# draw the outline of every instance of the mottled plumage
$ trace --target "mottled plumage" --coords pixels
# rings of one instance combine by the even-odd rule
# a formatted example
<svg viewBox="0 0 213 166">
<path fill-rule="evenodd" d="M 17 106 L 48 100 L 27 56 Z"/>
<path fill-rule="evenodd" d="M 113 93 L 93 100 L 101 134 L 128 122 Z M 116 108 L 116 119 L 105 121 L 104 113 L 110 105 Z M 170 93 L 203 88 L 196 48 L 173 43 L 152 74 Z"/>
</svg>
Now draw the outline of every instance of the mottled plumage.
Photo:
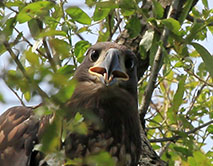
<svg viewBox="0 0 213 166">
<path fill-rule="evenodd" d="M 66 139 L 65 144 L 66 155 L 70 158 L 81 157 L 85 157 L 92 154 L 96 154 L 104 150 L 108 151 L 117 162 L 117 166 L 136 166 L 138 162 L 141 149 L 140 125 L 138 112 L 137 109 L 137 88 L 136 59 L 133 53 L 125 47 L 112 42 L 106 42 L 102 43 L 98 43 L 90 48 L 87 52 L 85 59 L 75 72 L 74 78 L 77 82 L 76 88 L 72 97 L 66 104 L 67 110 L 66 114 L 68 119 L 73 117 L 76 112 L 80 112 L 85 118 L 89 130 L 87 135 L 82 135 L 74 133 L 70 134 Z M 44 124 L 44 120 L 40 121 L 33 116 L 33 112 L 31 108 L 21 107 L 14 107 L 5 112 L 0 118 L 0 163 L 9 162 L 16 164 L 21 157 L 23 160 L 23 164 L 18 165 L 29 165 L 30 161 L 35 160 L 31 154 L 34 143 L 39 141 L 40 134 Z M 10 160 L 5 159 L 5 156 L 13 154 L 17 153 L 17 157 Z M 12 132 L 17 127 L 18 134 L 15 138 Z M 6 150 L 10 147 L 12 148 L 11 152 L 6 153 Z M 91 119 L 89 115 L 94 115 L 96 120 Z M 16 142 L 20 142 L 18 147 L 16 146 Z M 5 127 L 6 123 L 8 127 Z M 19 132 L 19 126 L 21 127 Z"/>
</svg>

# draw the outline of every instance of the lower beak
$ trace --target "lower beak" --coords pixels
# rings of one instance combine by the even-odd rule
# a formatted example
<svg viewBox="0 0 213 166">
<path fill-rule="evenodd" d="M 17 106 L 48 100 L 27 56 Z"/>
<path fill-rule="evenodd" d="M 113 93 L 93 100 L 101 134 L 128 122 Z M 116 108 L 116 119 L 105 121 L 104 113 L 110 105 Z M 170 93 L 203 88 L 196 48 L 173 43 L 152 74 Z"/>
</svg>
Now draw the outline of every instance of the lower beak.
<svg viewBox="0 0 213 166">
<path fill-rule="evenodd" d="M 121 80 L 125 81 L 129 80 L 129 77 L 125 71 L 124 58 L 121 57 L 121 53 L 118 49 L 112 48 L 107 51 L 107 52 L 104 59 L 102 61 L 98 61 L 94 66 L 89 68 L 89 72 L 92 74 L 97 76 L 102 82 L 103 83 L 108 86 L 109 85 L 111 85 L 115 83 L 119 80 Z"/>
</svg>

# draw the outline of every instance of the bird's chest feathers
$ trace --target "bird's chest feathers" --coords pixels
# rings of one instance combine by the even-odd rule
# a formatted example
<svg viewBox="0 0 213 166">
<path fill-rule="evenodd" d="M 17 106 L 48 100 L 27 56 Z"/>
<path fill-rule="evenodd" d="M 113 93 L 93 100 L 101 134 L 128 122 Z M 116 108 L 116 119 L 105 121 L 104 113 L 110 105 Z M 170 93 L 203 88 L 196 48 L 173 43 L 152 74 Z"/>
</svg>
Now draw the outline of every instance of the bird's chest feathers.
<svg viewBox="0 0 213 166">
<path fill-rule="evenodd" d="M 84 116 L 89 117 L 88 114 L 94 114 L 101 124 L 99 124 L 103 130 L 110 130 L 113 136 L 120 141 L 123 139 L 122 136 L 126 136 L 128 140 L 129 138 L 139 133 L 132 130 L 132 128 L 136 128 L 138 130 L 138 122 L 136 119 L 138 118 L 137 107 L 136 101 L 134 99 L 127 91 L 118 87 L 89 87 L 85 88 L 85 86 L 80 86 L 76 88 L 76 93 L 74 93 L 70 104 L 70 108 L 75 111 L 80 111 Z"/>
<path fill-rule="evenodd" d="M 133 97 L 125 90 L 118 87 L 92 87 L 78 86 L 76 90 L 72 97 L 70 104 L 70 108 L 74 108 L 75 109 L 80 110 L 86 113 L 91 111 L 96 114 L 96 115 L 102 119 L 106 119 L 110 121 L 117 120 L 115 121 L 120 121 L 121 123 L 129 118 L 131 118 L 130 114 L 137 114 L 137 104 Z"/>
<path fill-rule="evenodd" d="M 69 105 L 74 111 L 79 111 L 86 117 L 85 120 L 91 122 L 90 116 L 89 115 L 94 114 L 98 121 L 93 121 L 88 128 L 90 130 L 89 134 L 85 137 L 75 138 L 75 135 L 71 135 L 71 140 L 75 139 L 79 140 L 83 139 L 84 145 L 89 146 L 91 140 L 95 140 L 96 143 L 90 147 L 97 147 L 95 144 L 99 144 L 99 141 L 104 141 L 109 143 L 104 143 L 104 149 L 110 152 L 111 156 L 117 156 L 120 161 L 126 163 L 127 158 L 131 155 L 131 160 L 133 163 L 137 161 L 138 156 L 136 155 L 140 150 L 140 132 L 138 119 L 137 106 L 135 99 L 126 91 L 117 87 L 111 87 L 99 88 L 95 87 L 91 88 L 88 87 L 84 89 L 78 86 L 77 93 L 73 94 L 71 101 Z M 81 151 L 81 155 L 86 155 L 86 150 Z M 76 156 L 71 155 L 71 159 Z M 69 153 L 73 155 L 72 151 Z M 120 164 L 123 165 L 129 165 L 127 164 Z"/>
</svg>

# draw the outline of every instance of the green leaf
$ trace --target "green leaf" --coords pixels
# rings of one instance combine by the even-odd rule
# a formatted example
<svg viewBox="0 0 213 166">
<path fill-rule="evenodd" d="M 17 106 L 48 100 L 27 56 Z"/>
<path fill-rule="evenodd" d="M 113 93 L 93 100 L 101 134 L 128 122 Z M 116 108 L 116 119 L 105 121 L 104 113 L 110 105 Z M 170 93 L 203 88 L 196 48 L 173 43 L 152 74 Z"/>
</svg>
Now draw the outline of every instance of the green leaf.
<svg viewBox="0 0 213 166">
<path fill-rule="evenodd" d="M 178 61 L 174 66 L 176 68 L 180 67 L 184 67 L 184 63 L 182 61 Z"/>
<path fill-rule="evenodd" d="M 91 163 L 88 165 L 103 166 L 115 166 L 115 160 L 113 160 L 109 153 L 105 152 L 101 152 L 95 155 L 89 156 L 88 159 L 88 163 Z"/>
<path fill-rule="evenodd" d="M 102 20 L 102 19 L 106 18 L 107 15 L 108 17 L 109 12 L 113 9 L 117 8 L 119 6 L 113 2 L 115 1 L 106 1 L 104 2 L 97 2 L 96 5 L 95 11 L 93 16 L 93 20 L 96 21 Z"/>
<path fill-rule="evenodd" d="M 5 103 L 5 100 L 2 94 L 0 92 L 0 103 Z"/>
<path fill-rule="evenodd" d="M 49 107 L 48 109 L 47 106 L 43 105 L 38 107 L 37 107 L 34 112 L 37 117 L 40 118 L 44 116 L 51 115 L 53 112 L 52 108 L 50 111 Z M 48 106 L 51 105 L 52 105 L 52 103 L 48 103 Z"/>
<path fill-rule="evenodd" d="M 0 56 L 3 55 L 3 54 L 6 50 L 4 46 L 1 42 L 0 40 Z"/>
<path fill-rule="evenodd" d="M 180 24 L 182 24 L 188 15 L 190 10 L 191 10 L 192 4 L 194 0 L 187 0 L 182 10 L 181 11 L 181 15 L 179 16 L 179 20 Z"/>
<path fill-rule="evenodd" d="M 205 35 L 203 38 L 203 33 L 201 33 L 205 31 L 203 31 L 206 27 L 206 25 L 202 23 L 195 23 L 191 26 L 193 27 L 190 27 L 190 32 L 185 39 L 186 41 L 186 42 L 190 43 L 191 41 L 195 39 L 197 40 L 201 40 L 205 38 Z"/>
<path fill-rule="evenodd" d="M 141 24 L 139 18 L 136 16 L 135 16 L 131 17 L 131 18 L 128 23 L 127 23 L 125 28 L 127 29 L 131 38 L 135 37 L 140 33 L 141 29 Z"/>
<path fill-rule="evenodd" d="M 90 7 L 91 7 L 96 4 L 96 1 L 98 0 L 85 0 L 85 3 Z"/>
<path fill-rule="evenodd" d="M 178 88 L 174 96 L 173 103 L 173 111 L 176 112 L 178 111 L 179 107 L 182 103 L 183 102 L 183 98 L 185 87 L 184 88 L 186 77 L 187 76 L 181 76 L 179 80 L 180 80 L 178 86 Z"/>
<path fill-rule="evenodd" d="M 49 40 L 49 42 L 51 46 L 56 51 L 56 55 L 60 57 L 62 59 L 64 59 L 70 56 L 70 53 L 71 47 L 66 41 L 55 38 L 51 38 L 53 39 Z M 61 31 L 60 32 L 61 34 Z"/>
<path fill-rule="evenodd" d="M 200 55 L 202 58 L 206 67 L 206 69 L 210 74 L 213 79 L 213 69 L 212 65 L 213 63 L 213 56 L 209 53 L 207 49 L 206 49 L 201 45 L 197 43 L 192 43 L 192 45 Z"/>
<path fill-rule="evenodd" d="M 135 10 L 129 10 L 121 9 L 121 12 L 123 16 L 130 16 L 134 14 L 135 12 Z"/>
<path fill-rule="evenodd" d="M 68 85 L 69 81 L 68 81 L 70 77 L 68 76 L 70 75 L 64 75 L 60 73 L 57 71 L 57 73 L 53 74 L 51 82 L 52 81 L 56 87 L 60 87 L 60 89 L 61 89 Z"/>
<path fill-rule="evenodd" d="M 88 130 L 87 125 L 84 121 L 84 119 L 83 115 L 78 112 L 77 112 L 74 118 L 69 121 L 66 125 L 66 129 L 70 132 L 73 133 L 77 133 L 82 135 L 86 135 L 88 134 Z"/>
<path fill-rule="evenodd" d="M 93 19 L 94 21 L 98 21 L 104 19 L 107 15 L 108 17 L 108 15 L 111 10 L 110 8 L 102 8 L 97 5 L 95 9 L 94 16 L 93 14 Z"/>
<path fill-rule="evenodd" d="M 186 148 L 178 146 L 175 146 L 173 147 L 175 151 L 179 152 L 186 156 L 191 156 L 192 155 L 191 151 Z"/>
<path fill-rule="evenodd" d="M 37 54 L 33 52 L 32 53 L 32 48 L 30 48 L 30 49 L 25 51 L 25 54 L 26 58 L 28 61 L 29 62 L 33 65 L 37 65 L 37 67 L 40 63 L 39 62 L 39 58 Z"/>
<path fill-rule="evenodd" d="M 168 120 L 170 124 L 175 124 L 177 120 L 177 116 L 176 112 L 173 111 L 172 107 L 170 107 L 167 112 Z"/>
<path fill-rule="evenodd" d="M 153 39 L 154 37 L 154 31 L 153 30 L 150 30 L 146 31 L 141 41 L 140 42 L 140 46 L 143 46 L 146 51 L 149 51 L 150 47 L 151 49 Z"/>
<path fill-rule="evenodd" d="M 58 148 L 59 150 L 60 144 L 61 143 L 60 140 L 61 140 L 60 137 L 62 125 L 62 123 L 61 119 L 57 116 L 54 120 L 53 123 L 50 124 L 46 127 L 42 137 L 42 141 L 41 139 L 42 144 L 41 151 L 45 153 L 49 152 L 48 153 L 57 151 Z"/>
<path fill-rule="evenodd" d="M 204 6 L 204 7 L 208 9 L 209 8 L 208 1 L 209 0 L 202 0 L 202 2 Z"/>
<path fill-rule="evenodd" d="M 207 131 L 212 134 L 213 134 L 213 125 L 209 125 L 207 128 Z"/>
<path fill-rule="evenodd" d="M 68 82 L 66 86 L 61 88 L 60 90 L 54 97 L 57 101 L 61 103 L 65 103 L 66 101 L 70 99 L 75 89 L 76 85 L 76 84 L 75 80 L 72 80 Z M 61 81 L 59 80 L 61 79 L 57 80 L 58 81 Z M 61 83 L 63 81 L 62 79 Z M 57 75 L 56 78 L 57 79 Z M 58 78 L 60 78 L 59 76 Z"/>
<path fill-rule="evenodd" d="M 4 1 L 5 5 L 5 6 L 10 7 L 17 7 L 22 8 L 23 7 L 25 2 L 21 0 L 17 0 L 15 1 L 11 2 L 13 1 Z"/>
<path fill-rule="evenodd" d="M 193 154 L 193 157 L 189 157 L 188 160 L 189 166 L 210 166 L 212 165 L 209 160 L 203 153 L 199 151 L 195 151 Z"/>
<path fill-rule="evenodd" d="M 122 15 L 125 16 L 130 16 L 136 13 L 136 11 L 137 7 L 136 9 L 137 4 L 136 6 L 135 1 L 125 0 L 121 0 L 123 1 L 119 1 L 119 3 L 118 3 L 121 10 Z"/>
<path fill-rule="evenodd" d="M 83 10 L 78 7 L 68 7 L 70 8 L 66 9 L 67 14 L 70 15 L 70 16 L 73 20 L 78 22 L 82 24 L 85 24 L 90 25 L 91 23 L 91 19 Z"/>
<path fill-rule="evenodd" d="M 36 39 L 39 34 L 41 30 L 38 24 L 38 23 L 37 19 L 31 19 L 28 23 L 28 25 L 30 32 L 32 36 L 32 37 Z"/>
<path fill-rule="evenodd" d="M 124 10 L 128 10 L 129 11 L 137 9 L 136 8 L 136 4 L 137 6 L 136 1 L 128 0 L 120 0 L 122 1 L 118 1 L 120 2 L 118 3 L 120 8 Z"/>
<path fill-rule="evenodd" d="M 184 128 L 194 129 L 193 128 L 193 124 L 192 126 L 191 122 L 188 121 L 186 117 L 181 114 L 178 116 L 178 119 L 180 119 L 182 123 Z M 181 111 L 184 112 L 184 110 Z"/>
<path fill-rule="evenodd" d="M 5 25 L 6 25 L 4 29 L 3 30 L 2 35 L 4 35 L 6 38 L 12 35 L 13 30 L 16 23 L 15 20 L 17 19 L 13 18 L 9 18 L 6 22 Z M 2 38 L 2 36 L 0 37 Z"/>
<path fill-rule="evenodd" d="M 213 21 L 213 16 L 209 17 L 209 19 L 207 21 L 207 25 L 211 24 Z M 212 35 L 213 35 L 213 27 L 212 26 L 208 26 L 208 28 Z"/>
<path fill-rule="evenodd" d="M 31 93 L 28 91 L 24 93 L 24 96 L 27 102 L 28 101 L 29 102 L 31 98 Z"/>
<path fill-rule="evenodd" d="M 82 165 L 83 161 L 82 160 L 84 159 L 80 158 L 74 158 L 73 160 L 67 159 L 66 158 L 66 163 L 64 164 L 65 166 L 69 165 L 78 166 Z"/>
<path fill-rule="evenodd" d="M 72 65 L 64 65 L 64 66 L 57 70 L 57 73 L 64 75 L 68 75 L 68 76 L 73 74 L 74 72 L 74 66 Z"/>
<path fill-rule="evenodd" d="M 156 53 L 159 46 L 159 45 L 163 45 L 160 43 L 160 38 L 159 34 L 155 33 L 154 36 L 151 48 L 150 49 L 149 59 L 149 63 L 152 67 Z M 160 65 L 160 67 L 163 63 L 163 60 Z"/>
<path fill-rule="evenodd" d="M 155 13 L 156 18 L 158 18 L 158 19 L 163 17 L 164 13 L 164 10 L 160 3 L 161 2 L 155 1 L 157 0 L 152 0 L 154 6 L 153 11 L 154 15 Z"/>
<path fill-rule="evenodd" d="M 85 32 L 90 32 L 90 31 L 89 27 L 85 26 L 80 28 L 79 28 L 77 32 L 77 33 L 81 33 L 87 31 Z"/>
<path fill-rule="evenodd" d="M 155 150 L 157 150 L 161 148 L 159 145 L 154 144 L 153 146 L 152 144 L 152 148 Z"/>
<path fill-rule="evenodd" d="M 107 41 L 107 38 L 108 40 L 110 33 L 108 28 L 106 32 L 99 31 L 98 42 L 102 42 Z"/>
<path fill-rule="evenodd" d="M 50 29 L 46 30 L 46 31 L 39 34 L 39 38 L 42 38 L 48 36 L 58 36 L 56 35 L 61 36 L 66 36 L 66 33 L 64 31 L 60 31 L 51 29 Z"/>
<path fill-rule="evenodd" d="M 54 5 L 54 3 L 49 1 L 40 1 L 32 3 L 31 3 L 26 6 L 21 10 L 17 16 L 16 20 L 20 22 L 18 23 L 23 23 L 27 21 L 29 21 L 33 18 L 43 18 L 43 17 L 48 15 L 49 13 L 49 11 L 48 10 L 52 8 Z"/>
<path fill-rule="evenodd" d="M 179 31 L 181 27 L 179 22 L 176 20 L 172 18 L 167 18 L 169 19 L 163 19 L 161 22 L 171 31 L 175 34 L 178 35 L 180 35 L 180 31 Z"/>
<path fill-rule="evenodd" d="M 75 55 L 77 58 L 78 62 L 82 62 L 84 53 L 88 50 L 87 49 L 92 45 L 87 41 L 82 41 L 84 40 L 77 42 L 75 45 L 74 51 Z"/>
<path fill-rule="evenodd" d="M 78 123 L 82 122 L 84 119 L 83 115 L 78 112 L 77 112 L 74 118 L 74 120 Z"/>
</svg>

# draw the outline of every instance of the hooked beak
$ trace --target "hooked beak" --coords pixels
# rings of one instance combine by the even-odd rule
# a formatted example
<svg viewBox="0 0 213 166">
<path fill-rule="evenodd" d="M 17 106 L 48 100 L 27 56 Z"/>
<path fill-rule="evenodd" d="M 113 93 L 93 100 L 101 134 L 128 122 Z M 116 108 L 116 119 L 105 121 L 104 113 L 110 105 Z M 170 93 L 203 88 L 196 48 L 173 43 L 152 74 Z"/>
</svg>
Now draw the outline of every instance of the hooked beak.
<svg viewBox="0 0 213 166">
<path fill-rule="evenodd" d="M 101 82 L 107 86 L 112 85 L 119 81 L 120 80 L 126 81 L 129 80 L 129 76 L 127 74 L 125 70 L 124 59 L 125 58 L 121 56 L 121 51 L 117 50 L 119 49 L 112 48 L 110 49 L 109 49 L 104 57 L 104 59 L 99 60 L 95 65 L 89 68 L 89 73 L 90 73 L 97 76 L 100 80 Z"/>
</svg>

